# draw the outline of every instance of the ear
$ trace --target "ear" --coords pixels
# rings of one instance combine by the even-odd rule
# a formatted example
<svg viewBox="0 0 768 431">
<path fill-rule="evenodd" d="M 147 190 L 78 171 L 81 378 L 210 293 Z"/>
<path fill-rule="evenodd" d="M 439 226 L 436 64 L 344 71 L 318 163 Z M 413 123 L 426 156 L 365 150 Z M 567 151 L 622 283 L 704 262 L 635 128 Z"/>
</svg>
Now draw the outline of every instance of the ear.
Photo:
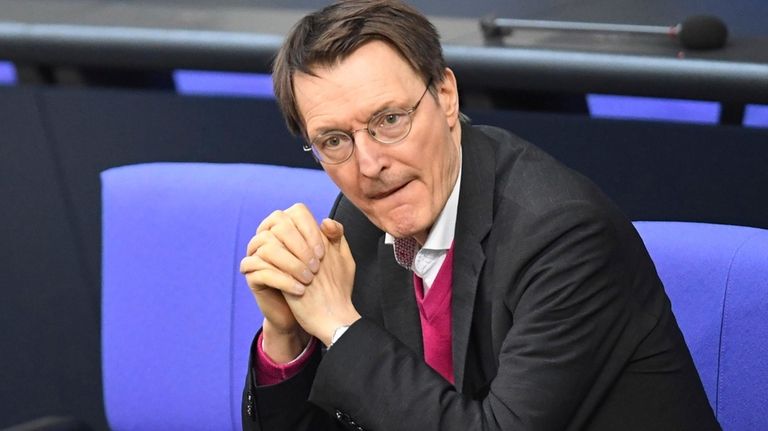
<svg viewBox="0 0 768 431">
<path fill-rule="evenodd" d="M 440 106 L 444 113 L 449 126 L 452 130 L 458 121 L 459 111 L 459 98 L 456 78 L 453 72 L 450 68 L 446 67 L 444 73 L 442 82 L 438 84 L 437 90 Z"/>
</svg>

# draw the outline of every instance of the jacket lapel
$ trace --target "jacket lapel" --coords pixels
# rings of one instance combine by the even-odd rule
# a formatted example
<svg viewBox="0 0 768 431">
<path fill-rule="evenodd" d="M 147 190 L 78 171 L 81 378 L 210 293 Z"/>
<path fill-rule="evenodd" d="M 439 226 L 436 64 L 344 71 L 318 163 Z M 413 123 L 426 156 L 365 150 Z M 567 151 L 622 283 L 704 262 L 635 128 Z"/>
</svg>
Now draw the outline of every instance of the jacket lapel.
<svg viewBox="0 0 768 431">
<path fill-rule="evenodd" d="M 382 311 L 385 328 L 415 352 L 423 358 L 423 345 L 420 318 L 415 298 L 412 273 L 398 265 L 395 260 L 392 246 L 384 244 L 383 237 L 379 240 L 378 261 L 380 272 L 377 282 L 380 286 Z"/>
<path fill-rule="evenodd" d="M 495 167 L 491 148 L 484 148 L 478 152 L 478 147 L 486 147 L 485 141 L 487 137 L 467 124 L 462 124 L 462 178 L 454 242 L 452 301 L 452 350 L 455 385 L 459 389 L 463 388 L 468 346 L 478 282 L 486 257 L 482 242 L 491 228 L 492 219 Z M 384 244 L 383 236 L 379 238 L 378 257 L 379 279 L 370 281 L 379 285 L 377 291 L 381 292 L 381 306 L 385 328 L 403 342 L 421 357 L 423 357 L 423 345 L 420 320 L 413 287 L 412 273 L 399 266 L 394 259 L 392 246 Z"/>
<path fill-rule="evenodd" d="M 477 148 L 486 146 L 485 141 L 487 137 L 467 124 L 462 124 L 462 175 L 454 243 L 453 279 L 452 294 L 452 348 L 455 385 L 460 390 L 465 386 L 464 378 L 468 346 L 478 282 L 486 257 L 482 242 L 490 230 L 492 222 L 495 169 L 491 148 Z"/>
</svg>

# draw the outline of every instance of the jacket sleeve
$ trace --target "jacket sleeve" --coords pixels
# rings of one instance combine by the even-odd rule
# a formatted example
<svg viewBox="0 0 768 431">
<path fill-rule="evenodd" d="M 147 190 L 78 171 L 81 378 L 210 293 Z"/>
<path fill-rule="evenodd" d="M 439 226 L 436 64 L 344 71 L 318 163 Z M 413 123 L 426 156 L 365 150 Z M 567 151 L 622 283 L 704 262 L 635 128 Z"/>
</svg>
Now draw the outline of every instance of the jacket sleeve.
<svg viewBox="0 0 768 431">
<path fill-rule="evenodd" d="M 252 347 L 246 381 L 244 386 L 241 411 L 243 430 L 249 431 L 254 430 L 266 431 L 277 430 L 309 430 L 328 431 L 342 429 L 337 421 L 316 406 L 307 401 L 308 395 L 321 357 L 320 348 L 316 349 L 314 353 L 304 368 L 296 375 L 278 384 L 266 386 L 259 386 L 255 378 L 255 369 L 254 362 L 256 358 L 255 351 Z M 254 344 L 258 339 L 258 333 L 254 339 Z"/>
<path fill-rule="evenodd" d="M 513 322 L 502 337 L 497 359 L 498 371 L 482 399 L 473 399 L 461 393 L 425 364 L 421 358 L 373 320 L 364 317 L 350 327 L 343 338 L 328 352 L 318 368 L 309 399 L 329 412 L 348 418 L 367 430 L 571 430 L 582 402 L 597 402 L 621 371 L 641 336 L 640 331 L 629 332 L 629 322 L 636 317 L 632 290 L 650 263 L 636 260 L 643 255 L 642 244 L 628 232 L 632 227 L 626 222 L 614 223 L 599 209 L 579 204 L 538 215 L 526 228 L 530 237 L 519 237 L 515 252 L 494 249 L 495 268 L 519 268 L 501 277 L 486 277 L 486 283 L 499 284 L 491 288 L 503 291 L 501 298 Z M 649 315 L 646 328 L 651 328 L 655 319 Z M 498 247 L 512 247 L 505 240 Z"/>
<path fill-rule="evenodd" d="M 322 349 L 318 348 L 308 363 L 298 374 L 278 384 L 266 386 L 259 386 L 255 376 L 255 369 L 256 351 L 252 343 L 250 351 L 249 366 L 243 391 L 241 412 L 243 430 L 249 431 L 294 430 L 330 431 L 350 428 L 348 422 L 340 421 L 331 414 L 327 413 L 308 401 L 309 394 L 322 354 Z M 334 217 L 343 195 L 339 194 L 332 207 L 330 216 Z M 254 338 L 253 343 L 257 342 L 260 332 Z"/>
</svg>

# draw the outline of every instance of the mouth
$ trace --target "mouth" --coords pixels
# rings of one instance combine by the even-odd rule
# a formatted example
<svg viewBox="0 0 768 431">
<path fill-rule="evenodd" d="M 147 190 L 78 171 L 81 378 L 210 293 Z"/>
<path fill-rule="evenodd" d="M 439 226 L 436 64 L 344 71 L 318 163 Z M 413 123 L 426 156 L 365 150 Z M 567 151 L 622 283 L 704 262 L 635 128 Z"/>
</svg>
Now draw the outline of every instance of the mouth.
<svg viewBox="0 0 768 431">
<path fill-rule="evenodd" d="M 381 192 L 369 195 L 369 199 L 378 200 L 384 199 L 396 193 L 406 187 L 410 182 L 409 180 L 401 185 Z"/>
</svg>

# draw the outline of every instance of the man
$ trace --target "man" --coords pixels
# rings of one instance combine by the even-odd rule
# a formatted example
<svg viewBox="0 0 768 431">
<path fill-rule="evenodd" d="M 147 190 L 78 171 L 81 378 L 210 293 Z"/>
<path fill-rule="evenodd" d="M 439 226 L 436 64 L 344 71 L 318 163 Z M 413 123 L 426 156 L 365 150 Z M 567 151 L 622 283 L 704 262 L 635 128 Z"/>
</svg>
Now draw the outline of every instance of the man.
<svg viewBox="0 0 768 431">
<path fill-rule="evenodd" d="M 243 424 L 246 429 L 490 430 L 639 429 L 699 430 L 719 429 L 654 268 L 633 226 L 589 181 L 564 167 L 533 146 L 500 129 L 473 126 L 460 115 L 456 77 L 445 65 L 435 28 L 414 9 L 395 1 L 356 0 L 335 4 L 302 19 L 290 33 L 275 62 L 275 93 L 291 130 L 304 136 L 311 151 L 342 192 L 329 218 L 318 226 L 309 210 L 301 204 L 272 214 L 260 224 L 240 267 L 266 319 L 253 345 L 243 404 Z"/>
</svg>

